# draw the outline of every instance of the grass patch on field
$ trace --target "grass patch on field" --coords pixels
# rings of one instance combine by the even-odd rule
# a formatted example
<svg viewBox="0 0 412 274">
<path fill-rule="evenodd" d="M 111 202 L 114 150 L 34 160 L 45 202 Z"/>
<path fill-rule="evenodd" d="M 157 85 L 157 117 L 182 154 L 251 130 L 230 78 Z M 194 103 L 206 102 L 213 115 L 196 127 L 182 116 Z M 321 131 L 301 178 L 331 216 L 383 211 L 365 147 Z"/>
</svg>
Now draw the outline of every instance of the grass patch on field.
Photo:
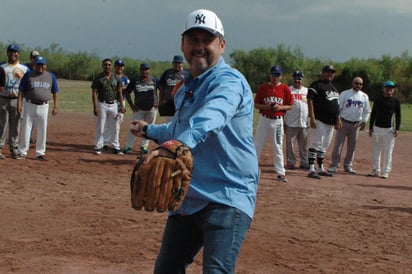
<svg viewBox="0 0 412 274">
<path fill-rule="evenodd" d="M 92 97 L 91 86 L 91 81 L 77 81 L 61 79 L 58 79 L 60 89 L 59 100 L 59 110 L 78 112 L 86 112 L 93 113 Z M 401 131 L 412 131 L 412 104 L 401 104 Z M 259 116 L 258 112 L 259 111 L 255 110 L 254 117 L 254 125 L 256 126 Z"/>
</svg>

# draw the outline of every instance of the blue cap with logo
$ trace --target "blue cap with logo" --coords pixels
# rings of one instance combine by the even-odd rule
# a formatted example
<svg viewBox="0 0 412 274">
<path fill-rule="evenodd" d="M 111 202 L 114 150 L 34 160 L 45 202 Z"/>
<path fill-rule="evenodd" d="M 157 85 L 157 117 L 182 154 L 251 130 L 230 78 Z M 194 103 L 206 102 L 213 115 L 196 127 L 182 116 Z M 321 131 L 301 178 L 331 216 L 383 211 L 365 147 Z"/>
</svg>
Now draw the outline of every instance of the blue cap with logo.
<svg viewBox="0 0 412 274">
<path fill-rule="evenodd" d="M 143 70 L 150 69 L 150 68 L 149 64 L 145 63 L 142 63 L 140 66 L 140 70 Z"/>
<path fill-rule="evenodd" d="M 18 52 L 20 51 L 19 46 L 16 44 L 11 44 L 7 47 L 7 51 L 11 51 Z"/>
<path fill-rule="evenodd" d="M 173 59 L 173 63 L 182 63 L 183 61 L 183 57 L 179 55 L 175 55 Z"/>
<path fill-rule="evenodd" d="M 396 86 L 394 82 L 389 80 L 387 81 L 385 81 L 383 86 L 386 87 L 393 87 L 394 88 Z"/>
<path fill-rule="evenodd" d="M 43 65 L 47 64 L 47 62 L 46 58 L 41 56 L 37 56 L 35 59 L 35 61 L 34 61 L 36 65 L 40 64 Z"/>
<path fill-rule="evenodd" d="M 124 66 L 125 65 L 123 60 L 119 60 L 121 59 L 115 61 L 115 66 Z"/>
<path fill-rule="evenodd" d="M 302 79 L 304 76 L 303 72 L 298 70 L 296 71 L 294 71 L 292 76 L 293 78 L 297 78 Z"/>
<path fill-rule="evenodd" d="M 281 67 L 282 66 L 275 65 L 277 66 L 272 66 L 270 70 L 271 75 L 279 75 L 283 73 L 283 71 Z"/>
</svg>

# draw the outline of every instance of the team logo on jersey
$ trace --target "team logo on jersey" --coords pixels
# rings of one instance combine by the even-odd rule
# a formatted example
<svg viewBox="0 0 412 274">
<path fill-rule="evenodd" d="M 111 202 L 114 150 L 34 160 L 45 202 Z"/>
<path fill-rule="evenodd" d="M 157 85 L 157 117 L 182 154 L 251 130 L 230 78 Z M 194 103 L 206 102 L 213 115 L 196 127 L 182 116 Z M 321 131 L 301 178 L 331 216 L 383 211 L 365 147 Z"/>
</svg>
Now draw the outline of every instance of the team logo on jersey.
<svg viewBox="0 0 412 274">
<path fill-rule="evenodd" d="M 20 68 L 14 68 L 12 72 L 13 76 L 13 79 L 21 79 L 23 77 L 24 73 L 24 71 Z"/>
</svg>

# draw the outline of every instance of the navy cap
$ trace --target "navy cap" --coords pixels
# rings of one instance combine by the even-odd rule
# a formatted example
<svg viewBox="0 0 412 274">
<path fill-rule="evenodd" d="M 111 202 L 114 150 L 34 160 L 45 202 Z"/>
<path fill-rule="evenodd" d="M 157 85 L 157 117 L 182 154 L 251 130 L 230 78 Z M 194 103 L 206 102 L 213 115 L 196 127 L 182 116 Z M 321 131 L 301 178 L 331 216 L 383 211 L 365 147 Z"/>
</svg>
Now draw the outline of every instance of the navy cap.
<svg viewBox="0 0 412 274">
<path fill-rule="evenodd" d="M 183 57 L 179 55 L 175 55 L 173 59 L 173 63 L 183 63 Z"/>
<path fill-rule="evenodd" d="M 336 71 L 336 70 L 333 65 L 326 65 L 322 70 L 322 71 L 331 72 L 335 73 Z"/>
<path fill-rule="evenodd" d="M 7 47 L 7 51 L 11 51 L 18 52 L 20 51 L 19 46 L 16 44 L 11 44 Z"/>
<path fill-rule="evenodd" d="M 279 75 L 283 73 L 283 71 L 281 67 L 282 66 L 272 66 L 270 70 L 271 75 Z"/>
<path fill-rule="evenodd" d="M 37 56 L 35 59 L 35 61 L 34 61 L 36 65 L 39 64 L 43 65 L 47 64 L 47 62 L 46 58 L 41 56 Z"/>
<path fill-rule="evenodd" d="M 125 65 L 123 60 L 116 60 L 115 62 L 115 66 L 125 66 Z"/>
<path fill-rule="evenodd" d="M 293 73 L 292 77 L 294 78 L 298 78 L 302 79 L 304 76 L 303 72 L 302 72 L 298 70 L 294 72 Z"/>
<path fill-rule="evenodd" d="M 389 80 L 383 83 L 385 84 L 382 86 L 387 87 L 393 87 L 394 88 L 396 86 L 394 82 Z"/>
<path fill-rule="evenodd" d="M 143 70 L 150 69 L 150 68 L 149 64 L 144 63 L 140 65 L 140 70 Z"/>
</svg>

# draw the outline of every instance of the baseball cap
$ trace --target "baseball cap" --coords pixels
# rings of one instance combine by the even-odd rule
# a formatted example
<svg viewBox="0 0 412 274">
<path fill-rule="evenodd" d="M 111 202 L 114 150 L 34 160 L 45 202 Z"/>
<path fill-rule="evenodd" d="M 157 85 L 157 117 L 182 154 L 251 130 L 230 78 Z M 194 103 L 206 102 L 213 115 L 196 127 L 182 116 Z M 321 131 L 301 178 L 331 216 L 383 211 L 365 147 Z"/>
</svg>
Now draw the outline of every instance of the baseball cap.
<svg viewBox="0 0 412 274">
<path fill-rule="evenodd" d="M 140 70 L 150 69 L 150 68 L 149 64 L 145 63 L 142 63 L 140 66 Z"/>
<path fill-rule="evenodd" d="M 327 65 L 323 67 L 322 71 L 332 72 L 335 73 L 336 71 L 336 70 L 333 65 Z"/>
<path fill-rule="evenodd" d="M 283 73 L 283 71 L 281 67 L 282 66 L 275 65 L 277 66 L 272 66 L 270 70 L 271 75 L 279 75 Z"/>
<path fill-rule="evenodd" d="M 125 66 L 124 61 L 119 59 L 120 60 L 116 60 L 115 62 L 115 66 Z"/>
<path fill-rule="evenodd" d="M 37 56 L 35 59 L 35 64 L 39 64 L 43 65 L 47 64 L 47 62 L 46 58 L 41 56 Z"/>
<path fill-rule="evenodd" d="M 182 63 L 183 61 L 183 57 L 179 55 L 175 55 L 173 59 L 173 63 Z"/>
<path fill-rule="evenodd" d="M 386 87 L 393 87 L 394 88 L 396 86 L 394 82 L 389 80 L 387 81 L 385 81 L 383 86 Z"/>
<path fill-rule="evenodd" d="M 302 79 L 304 76 L 303 72 L 302 72 L 298 70 L 296 71 L 294 71 L 292 75 L 293 78 L 298 78 Z"/>
<path fill-rule="evenodd" d="M 7 51 L 11 51 L 18 52 L 20 51 L 19 46 L 16 44 L 11 44 L 7 47 Z"/>
<path fill-rule="evenodd" d="M 187 16 L 182 35 L 183 35 L 190 30 L 198 28 L 199 29 L 203 29 L 208 31 L 214 35 L 224 37 L 224 29 L 221 21 L 216 14 L 212 11 L 204 9 L 199 9 L 192 12 Z"/>
<path fill-rule="evenodd" d="M 33 57 L 40 56 L 40 53 L 38 51 L 34 50 L 32 52 L 31 50 L 30 56 Z"/>
</svg>

